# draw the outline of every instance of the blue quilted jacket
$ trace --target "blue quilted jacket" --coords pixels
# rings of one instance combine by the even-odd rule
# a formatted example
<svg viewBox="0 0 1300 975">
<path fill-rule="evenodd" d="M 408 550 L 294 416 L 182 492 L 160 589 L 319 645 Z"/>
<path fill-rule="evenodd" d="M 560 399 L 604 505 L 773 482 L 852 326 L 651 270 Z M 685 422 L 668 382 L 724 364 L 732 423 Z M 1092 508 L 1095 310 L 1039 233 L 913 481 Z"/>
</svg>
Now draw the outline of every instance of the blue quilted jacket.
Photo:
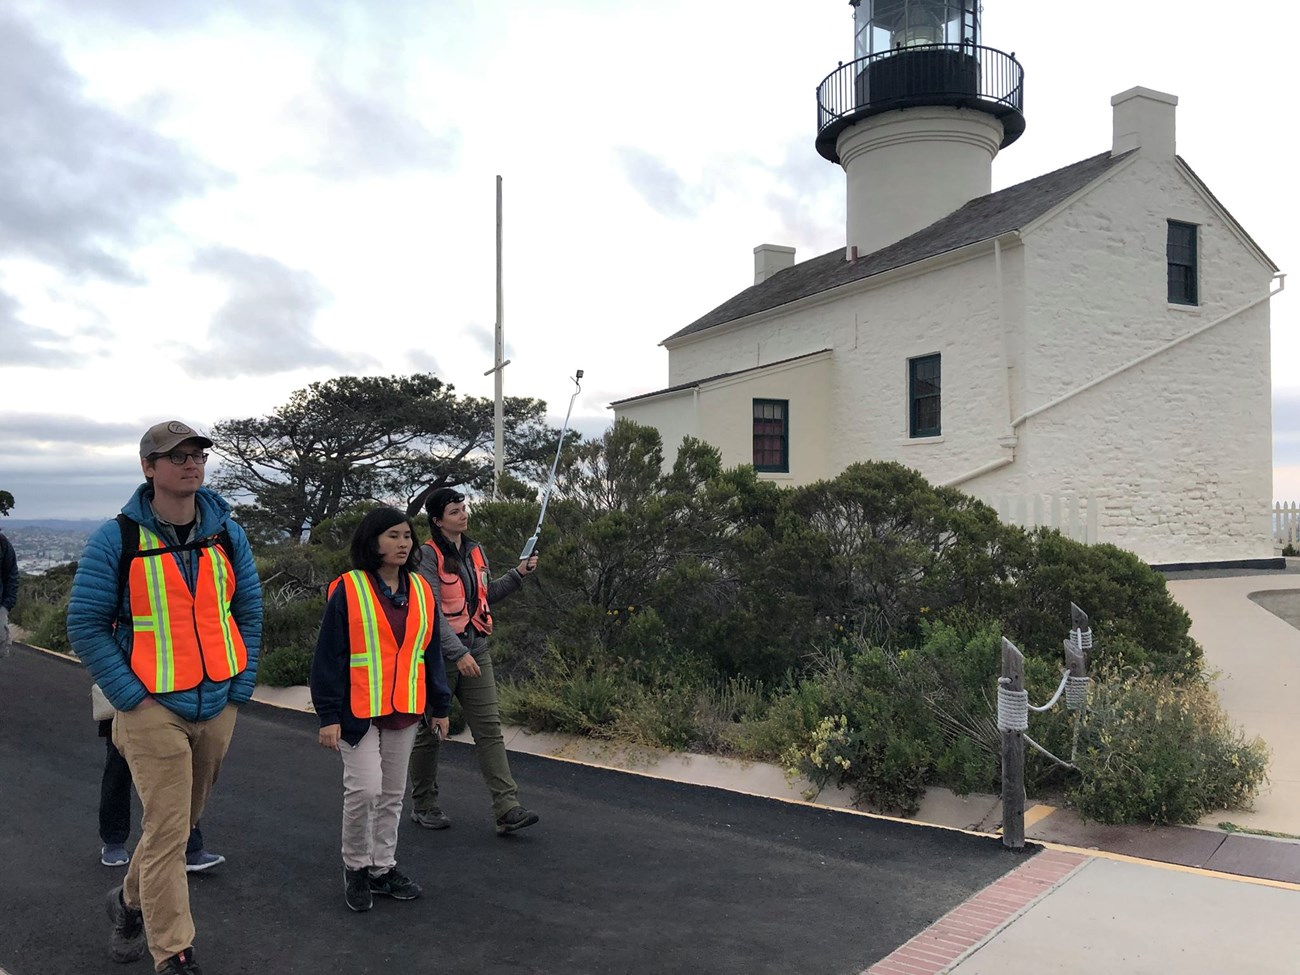
<svg viewBox="0 0 1300 975">
<path fill-rule="evenodd" d="M 115 605 L 118 587 L 118 567 L 122 551 L 120 526 L 110 520 L 91 537 L 76 570 L 67 617 L 67 632 L 74 650 L 116 710 L 132 710 L 146 695 L 145 687 L 128 666 L 133 634 L 129 625 L 114 626 L 120 615 L 129 618 L 129 586 L 120 606 Z M 241 703 L 249 699 L 254 689 L 262 629 L 262 596 L 251 548 L 242 527 L 230 520 L 230 505 L 216 493 L 202 487 L 196 494 L 196 538 L 218 534 L 224 526 L 231 537 L 236 586 L 230 610 L 247 648 L 247 668 L 229 681 L 204 680 L 197 688 L 156 695 L 157 701 L 187 720 L 208 720 L 222 712 L 228 702 Z M 149 504 L 153 488 L 145 482 L 122 509 L 129 518 L 166 538 Z M 197 551 L 173 553 L 193 592 L 197 566 Z"/>
</svg>

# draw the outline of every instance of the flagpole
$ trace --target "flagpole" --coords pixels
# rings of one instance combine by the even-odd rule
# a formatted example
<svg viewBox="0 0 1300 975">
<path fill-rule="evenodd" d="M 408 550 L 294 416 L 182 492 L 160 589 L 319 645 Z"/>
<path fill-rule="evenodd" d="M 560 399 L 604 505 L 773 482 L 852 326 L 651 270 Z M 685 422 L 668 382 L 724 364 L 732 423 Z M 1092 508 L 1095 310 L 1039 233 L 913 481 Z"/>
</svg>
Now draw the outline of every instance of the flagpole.
<svg viewBox="0 0 1300 975">
<path fill-rule="evenodd" d="M 504 322 L 502 264 L 503 217 L 502 196 L 502 177 L 498 174 L 496 178 L 496 311 L 494 368 L 495 376 L 494 443 L 494 465 L 493 500 L 499 499 L 499 486 L 504 467 L 504 401 L 503 397 L 504 349 Z"/>
</svg>

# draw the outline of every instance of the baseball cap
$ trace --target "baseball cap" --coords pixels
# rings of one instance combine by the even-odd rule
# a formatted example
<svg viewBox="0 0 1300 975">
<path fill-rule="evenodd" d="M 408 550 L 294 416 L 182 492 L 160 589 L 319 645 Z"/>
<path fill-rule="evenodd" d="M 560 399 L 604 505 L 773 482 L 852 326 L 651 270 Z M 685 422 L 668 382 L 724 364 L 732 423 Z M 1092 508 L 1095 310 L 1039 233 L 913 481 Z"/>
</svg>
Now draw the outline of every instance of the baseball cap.
<svg viewBox="0 0 1300 975">
<path fill-rule="evenodd" d="M 140 444 L 140 458 L 147 458 L 152 455 L 168 453 L 187 440 L 197 440 L 201 446 L 205 448 L 213 446 L 213 441 L 197 432 L 188 425 L 178 420 L 171 420 L 158 423 L 148 429 L 142 438 Z"/>
</svg>

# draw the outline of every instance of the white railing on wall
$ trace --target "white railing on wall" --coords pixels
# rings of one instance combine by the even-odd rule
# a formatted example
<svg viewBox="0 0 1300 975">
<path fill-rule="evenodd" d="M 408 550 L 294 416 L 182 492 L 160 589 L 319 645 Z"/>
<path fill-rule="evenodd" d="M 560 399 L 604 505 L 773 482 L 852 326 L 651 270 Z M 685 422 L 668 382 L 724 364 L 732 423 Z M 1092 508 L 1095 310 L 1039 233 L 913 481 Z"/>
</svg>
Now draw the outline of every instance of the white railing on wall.
<svg viewBox="0 0 1300 975">
<path fill-rule="evenodd" d="M 1045 527 L 1058 529 L 1065 536 L 1080 542 L 1095 543 L 1098 537 L 1098 518 L 1100 506 L 1097 499 L 1068 495 L 1036 495 L 1001 495 L 985 499 L 998 513 L 1001 521 L 1027 528 Z"/>
<path fill-rule="evenodd" d="M 1294 545 L 1300 543 L 1300 505 L 1296 502 L 1275 502 L 1273 506 L 1272 519 L 1273 538 L 1276 545 L 1283 546 L 1290 544 Z"/>
</svg>

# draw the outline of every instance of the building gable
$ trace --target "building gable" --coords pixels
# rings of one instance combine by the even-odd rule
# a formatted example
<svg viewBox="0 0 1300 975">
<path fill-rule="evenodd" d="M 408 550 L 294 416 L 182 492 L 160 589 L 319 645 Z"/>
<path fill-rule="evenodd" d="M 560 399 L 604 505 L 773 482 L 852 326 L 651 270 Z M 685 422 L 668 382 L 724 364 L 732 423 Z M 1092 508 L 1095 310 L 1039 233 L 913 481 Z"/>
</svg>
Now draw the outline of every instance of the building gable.
<svg viewBox="0 0 1300 975">
<path fill-rule="evenodd" d="M 675 340 L 882 273 L 1019 229 L 1084 190 L 1130 156 L 1130 152 L 1114 157 L 1109 151 L 967 203 L 957 211 L 910 236 L 855 261 L 846 259 L 842 248 L 787 268 L 742 292 L 664 340 L 662 344 L 670 347 Z"/>
</svg>

